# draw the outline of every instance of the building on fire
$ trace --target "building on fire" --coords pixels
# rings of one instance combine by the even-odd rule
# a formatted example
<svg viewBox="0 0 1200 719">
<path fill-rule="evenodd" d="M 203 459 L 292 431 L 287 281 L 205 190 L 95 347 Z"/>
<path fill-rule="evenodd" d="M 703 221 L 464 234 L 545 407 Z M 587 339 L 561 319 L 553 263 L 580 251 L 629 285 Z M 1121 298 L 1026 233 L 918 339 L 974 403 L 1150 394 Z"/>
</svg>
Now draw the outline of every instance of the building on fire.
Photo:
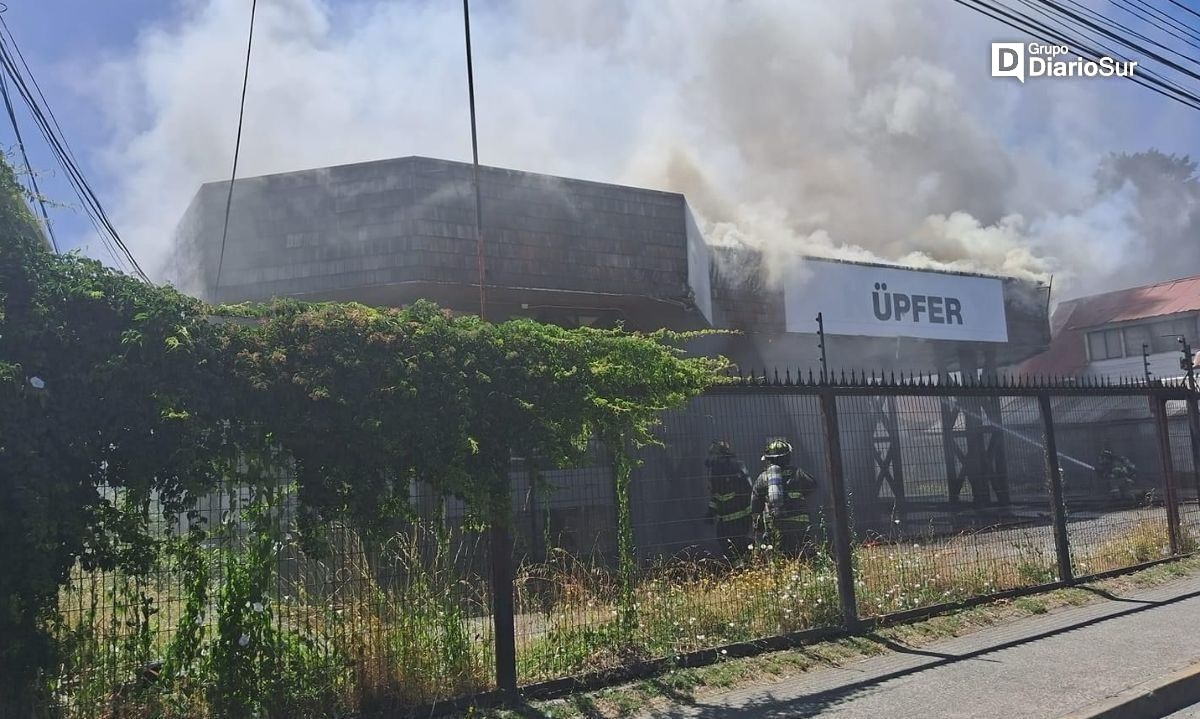
<svg viewBox="0 0 1200 719">
<path fill-rule="evenodd" d="M 529 317 L 566 326 L 622 326 L 634 330 L 715 328 L 740 331 L 699 338 L 688 349 L 727 356 L 744 372 L 820 373 L 816 315 L 823 316 L 828 367 L 834 372 L 993 373 L 1047 349 L 1047 289 L 1025 280 L 804 257 L 707 244 L 682 194 L 485 167 L 480 172 L 486 318 Z M 459 312 L 480 312 L 479 266 L 472 167 L 466 164 L 418 156 L 239 179 L 234 186 L 223 260 L 221 244 L 228 182 L 201 185 L 179 224 L 171 275 L 179 286 L 211 301 L 230 302 L 285 297 L 398 306 L 424 297 Z M 738 397 L 704 397 L 692 407 L 664 418 L 665 448 L 648 452 L 635 487 L 635 526 L 642 551 L 672 553 L 704 526 L 704 458 L 709 441 L 726 438 L 753 468 L 767 438 L 791 437 L 800 461 L 818 469 L 822 460 L 815 410 L 785 397 L 765 397 L 753 407 Z M 898 478 L 905 407 L 866 400 L 852 411 L 862 426 L 847 439 L 850 490 L 877 497 L 879 512 L 857 518 L 862 524 L 885 521 L 905 483 L 942 487 L 969 474 L 966 493 L 1007 483 L 1003 408 L 991 400 L 963 398 L 962 403 L 935 409 L 943 427 L 921 451 L 939 458 L 914 464 Z M 575 471 L 540 498 L 518 478 L 514 504 L 528 520 L 530 538 L 550 530 L 579 552 L 611 545 L 613 501 L 610 474 L 599 459 L 594 470 Z"/>
</svg>

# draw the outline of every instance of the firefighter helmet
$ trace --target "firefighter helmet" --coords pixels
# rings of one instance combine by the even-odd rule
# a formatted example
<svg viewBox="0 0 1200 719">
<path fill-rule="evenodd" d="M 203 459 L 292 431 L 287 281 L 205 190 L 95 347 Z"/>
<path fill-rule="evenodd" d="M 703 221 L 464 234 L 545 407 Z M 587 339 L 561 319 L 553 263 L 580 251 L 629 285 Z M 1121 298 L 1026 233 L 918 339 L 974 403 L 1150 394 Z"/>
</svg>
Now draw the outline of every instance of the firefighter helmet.
<svg viewBox="0 0 1200 719">
<path fill-rule="evenodd" d="M 711 456 L 734 456 L 734 453 L 728 441 L 724 440 L 713 440 L 708 449 L 708 454 Z"/>
<path fill-rule="evenodd" d="M 770 440 L 766 447 L 762 459 L 764 461 L 771 461 L 777 464 L 786 464 L 790 459 L 793 449 L 788 441 L 781 439 Z"/>
</svg>

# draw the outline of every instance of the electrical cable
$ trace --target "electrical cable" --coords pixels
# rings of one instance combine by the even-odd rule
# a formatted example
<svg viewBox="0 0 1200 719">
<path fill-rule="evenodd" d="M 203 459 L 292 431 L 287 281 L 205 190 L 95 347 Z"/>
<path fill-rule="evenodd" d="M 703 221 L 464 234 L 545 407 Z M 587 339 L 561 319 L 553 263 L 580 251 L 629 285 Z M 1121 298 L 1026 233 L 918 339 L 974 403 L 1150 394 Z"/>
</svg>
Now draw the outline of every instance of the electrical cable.
<svg viewBox="0 0 1200 719">
<path fill-rule="evenodd" d="M 1118 42 L 1131 48 L 1161 64 L 1189 77 L 1196 80 L 1200 80 L 1200 73 L 1188 69 L 1150 50 L 1132 43 L 1107 29 L 1097 25 L 1058 4 L 1055 0 L 1038 0 L 1042 4 L 1054 8 L 1064 15 L 1073 19 Z"/>
<path fill-rule="evenodd" d="M 485 267 L 484 238 L 482 214 L 482 199 L 480 183 L 480 169 L 479 164 L 472 50 L 470 31 L 470 21 L 469 0 L 463 0 L 465 48 L 472 148 L 477 238 L 476 254 L 479 284 L 480 318 L 486 319 L 485 302 L 486 272 Z"/>
<path fill-rule="evenodd" d="M 7 36 L 11 45 L 38 97 L 58 135 L 62 140 L 63 145 L 72 161 L 77 163 L 72 149 L 67 141 L 66 136 L 58 122 L 52 108 L 44 95 L 23 54 L 4 18 L 0 12 L 0 27 Z"/>
<path fill-rule="evenodd" d="M 1035 0 L 1020 0 L 1018 1 L 1034 10 L 1068 34 L 1072 29 L 1069 22 L 1052 16 L 1049 12 L 1036 4 Z M 1160 81 L 1164 84 L 1181 91 L 1186 92 L 1184 88 L 1177 83 L 1166 79 L 1154 70 L 1148 67 L 1142 67 L 1143 74 Z M 1103 41 L 1089 37 L 1088 40 L 1104 51 L 1111 57 L 1118 57 L 1124 54 L 1111 47 Z M 1111 22 L 1101 16 L 1097 17 L 1106 22 Z M 1072 45 L 1078 44 L 1078 40 L 1071 40 Z M 1186 60 L 1191 61 L 1187 56 L 1179 55 Z M 1113 23 L 1118 27 L 1125 28 L 1119 23 Z M 1079 33 L 1079 28 L 1072 28 Z M 1138 35 L 1134 31 L 1128 30 L 1133 34 Z"/>
<path fill-rule="evenodd" d="M 252 0 L 243 80 L 231 175 L 225 206 L 223 226 L 214 287 L 214 293 L 220 288 L 220 284 L 227 238 L 234 186 L 236 178 L 243 124 L 253 41 L 254 24 L 256 13 L 257 0 Z"/>
<path fill-rule="evenodd" d="M 1200 34 L 1188 25 L 1157 8 L 1151 4 L 1142 0 L 1115 0 L 1119 9 L 1125 12 L 1153 23 L 1156 20 L 1165 22 L 1172 30 L 1176 30 L 1194 40 L 1200 40 Z M 1172 35 L 1181 39 L 1181 35 Z"/>
<path fill-rule="evenodd" d="M 1197 62 L 1194 58 L 1166 45 L 1164 45 L 1118 21 L 1102 16 L 1076 0 L 1065 0 L 1092 19 L 1105 24 L 1112 30 L 1127 32 L 1132 36 L 1144 41 L 1152 43 L 1189 62 Z M 1160 19 L 1146 15 L 1135 6 L 1117 6 L 1123 11 L 1194 48 L 1200 49 L 1200 45 L 1192 41 L 1189 37 L 1173 32 L 1174 28 L 1162 27 Z"/>
<path fill-rule="evenodd" d="M 63 137 L 56 119 L 47 121 L 47 114 L 54 116 L 48 104 L 6 24 L 0 15 L 0 24 L 7 34 L 7 39 L 0 34 L 0 63 L 25 103 L 35 123 L 66 176 L 94 227 L 118 267 L 123 264 L 142 280 L 149 282 L 148 278 L 137 263 L 108 218 L 98 198 L 79 168 Z M 9 49 L 10 44 L 20 59 L 26 71 L 23 75 Z M 37 98 L 29 86 L 31 82 L 37 89 Z"/>
<path fill-rule="evenodd" d="M 74 162 L 65 155 L 61 142 L 50 128 L 41 109 L 31 95 L 27 86 L 13 63 L 1 38 L 0 41 L 0 61 L 26 104 L 37 126 L 59 164 L 93 224 L 117 266 L 132 270 L 144 280 L 148 280 L 117 235 L 94 194 Z"/>
<path fill-rule="evenodd" d="M 1200 18 L 1200 12 L 1198 12 L 1185 5 L 1177 0 L 1167 0 L 1174 5 L 1182 9 L 1188 13 L 1197 17 Z"/>
<path fill-rule="evenodd" d="M 1000 22 L 1005 25 L 1050 43 L 1067 44 L 1077 56 L 1097 62 L 1102 55 L 1088 47 L 1085 43 L 1075 42 L 1034 19 L 1022 14 L 1007 6 L 997 6 L 984 0 L 952 0 L 958 4 Z M 1176 84 L 1156 76 L 1148 77 L 1136 73 L 1126 78 L 1150 90 L 1182 104 L 1192 109 L 1200 110 L 1200 96 Z"/>
<path fill-rule="evenodd" d="M 59 254 L 59 247 L 45 205 L 45 200 L 41 193 L 36 177 L 29 159 L 7 87 L 7 82 L 3 73 L 0 73 L 0 94 L 2 94 L 7 113 L 13 128 L 18 147 L 20 151 L 26 171 L 30 179 L 33 197 L 37 202 L 40 208 L 43 220 L 51 246 L 55 254 Z"/>
</svg>

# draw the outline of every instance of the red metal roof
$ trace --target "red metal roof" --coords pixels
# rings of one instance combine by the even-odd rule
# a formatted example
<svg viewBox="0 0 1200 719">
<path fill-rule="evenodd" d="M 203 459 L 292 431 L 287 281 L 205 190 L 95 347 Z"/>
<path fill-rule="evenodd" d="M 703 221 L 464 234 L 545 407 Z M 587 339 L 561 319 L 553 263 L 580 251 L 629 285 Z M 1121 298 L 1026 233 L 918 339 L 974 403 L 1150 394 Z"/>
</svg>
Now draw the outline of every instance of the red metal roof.
<svg viewBox="0 0 1200 719">
<path fill-rule="evenodd" d="M 1058 375 L 1071 376 L 1081 374 L 1087 363 L 1084 335 L 1087 330 L 1100 326 L 1200 310 L 1200 275 L 1064 301 L 1057 306 L 1051 320 L 1051 343 L 1046 351 L 1027 360 L 1019 366 L 1018 372 L 1031 375 Z"/>
</svg>

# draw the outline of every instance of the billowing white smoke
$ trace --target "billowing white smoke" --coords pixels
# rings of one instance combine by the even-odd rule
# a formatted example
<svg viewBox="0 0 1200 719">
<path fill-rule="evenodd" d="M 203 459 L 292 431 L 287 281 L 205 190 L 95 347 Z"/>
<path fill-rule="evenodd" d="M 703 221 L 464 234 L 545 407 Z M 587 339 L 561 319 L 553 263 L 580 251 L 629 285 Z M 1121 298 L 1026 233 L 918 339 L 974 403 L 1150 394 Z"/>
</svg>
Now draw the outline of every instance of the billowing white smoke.
<svg viewBox="0 0 1200 719">
<path fill-rule="evenodd" d="M 987 77 L 988 42 L 1013 35 L 944 0 L 511 0 L 477 4 L 473 17 L 482 160 L 487 164 L 685 192 L 712 243 L 744 242 L 775 252 L 800 252 L 1040 277 L 1080 278 L 1079 291 L 1119 284 L 1120 266 L 1136 242 L 1137 192 L 1126 184 L 1097 195 L 1093 173 L 1114 138 L 1106 136 L 1106 102 L 1128 97 L 1108 81 L 1016 84 Z M 413 154 L 467 160 L 469 151 L 460 6 L 448 0 L 260 0 L 239 175 L 250 175 Z M 175 24 L 146 31 L 134 51 L 102 68 L 113 135 L 106 156 L 120 193 L 115 218 L 137 255 L 152 269 L 164 262 L 173 228 L 199 184 L 229 175 L 249 4 L 244 0 L 189 0 Z"/>
</svg>

